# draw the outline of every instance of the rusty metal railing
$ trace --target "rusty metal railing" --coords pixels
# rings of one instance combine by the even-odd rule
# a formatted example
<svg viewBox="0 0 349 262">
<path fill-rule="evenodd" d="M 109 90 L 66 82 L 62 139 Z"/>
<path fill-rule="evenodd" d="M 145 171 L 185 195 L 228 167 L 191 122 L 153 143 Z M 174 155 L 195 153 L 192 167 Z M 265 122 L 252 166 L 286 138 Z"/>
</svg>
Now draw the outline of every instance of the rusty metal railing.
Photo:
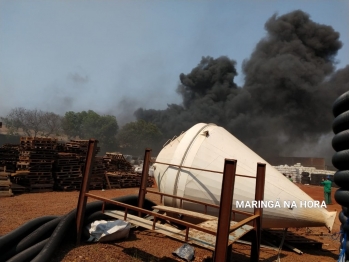
<svg viewBox="0 0 349 262">
<path fill-rule="evenodd" d="M 214 256 L 214 261 L 226 261 L 230 258 L 232 245 L 228 246 L 229 240 L 229 234 L 244 225 L 253 222 L 251 256 L 251 261 L 258 261 L 261 238 L 261 220 L 263 208 L 254 208 L 254 214 L 232 209 L 232 202 L 234 190 L 235 176 L 239 176 L 257 179 L 256 180 L 255 200 L 262 201 L 264 196 L 265 164 L 257 163 L 257 172 L 256 177 L 236 174 L 236 165 L 237 161 L 232 159 L 225 159 L 224 170 L 225 171 L 221 172 L 190 167 L 174 165 L 155 161 L 151 161 L 151 149 L 146 149 L 144 158 L 141 185 L 139 190 L 138 201 L 138 207 L 105 198 L 89 193 L 89 180 L 96 144 L 96 140 L 90 140 L 89 145 L 85 171 L 84 171 L 82 184 L 79 197 L 76 220 L 77 224 L 77 245 L 81 241 L 82 227 L 87 199 L 89 197 L 103 201 L 102 209 L 103 213 L 105 208 L 105 203 L 110 203 L 125 208 L 124 220 L 127 220 L 128 210 L 133 210 L 137 212 L 140 217 L 142 213 L 154 216 L 152 227 L 154 231 L 157 219 L 164 219 L 186 226 L 185 241 L 188 241 L 189 229 L 192 228 L 209 234 L 216 235 L 216 242 Z M 212 204 L 159 192 L 156 192 L 146 189 L 149 171 L 150 162 L 174 166 L 223 174 L 223 178 L 220 205 Z M 147 193 L 159 194 L 161 197 L 165 196 L 180 199 L 181 207 L 183 206 L 183 201 L 189 201 L 195 203 L 205 205 L 205 212 L 207 212 L 207 207 L 219 208 L 217 232 L 207 229 L 185 221 L 159 214 L 142 208 Z M 232 226 L 230 225 L 232 211 L 249 217 Z"/>
</svg>

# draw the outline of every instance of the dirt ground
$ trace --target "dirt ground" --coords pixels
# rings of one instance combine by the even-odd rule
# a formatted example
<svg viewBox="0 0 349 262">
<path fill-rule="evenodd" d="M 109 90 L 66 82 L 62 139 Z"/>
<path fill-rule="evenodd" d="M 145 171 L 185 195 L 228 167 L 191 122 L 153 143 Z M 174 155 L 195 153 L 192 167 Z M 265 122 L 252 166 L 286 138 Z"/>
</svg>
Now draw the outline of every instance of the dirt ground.
<svg viewBox="0 0 349 262">
<path fill-rule="evenodd" d="M 75 239 L 67 239 L 56 252 L 51 261 L 118 261 L 122 262 L 129 261 L 144 261 L 148 262 L 163 261 L 183 261 L 171 253 L 184 244 L 163 235 L 146 230 L 140 229 L 132 229 L 129 238 L 126 240 L 109 243 L 85 244 L 78 246 L 75 245 Z M 47 193 L 38 193 L 26 194 L 5 198 L 0 198 L 0 235 L 3 235 L 13 230 L 27 221 L 34 218 L 46 215 L 63 215 L 76 208 L 79 192 L 49 192 Z M 323 242 L 323 250 L 311 250 L 301 249 L 304 253 L 300 255 L 294 252 L 284 248 L 281 255 L 281 261 L 289 262 L 304 261 L 314 262 L 331 261 L 336 261 L 338 258 L 339 239 L 334 240 L 338 235 L 340 223 L 338 219 L 338 214 L 342 208 L 332 199 L 333 205 L 328 206 L 328 211 L 337 211 L 337 216 L 332 233 L 330 235 L 326 228 L 292 229 L 288 230 L 300 235 Z M 103 191 L 89 191 L 92 193 L 108 198 L 112 198 L 124 195 L 138 194 L 138 189 L 133 188 L 129 189 L 115 189 Z M 241 244 L 233 244 L 233 261 L 240 262 L 249 261 L 250 246 Z M 299 185 L 299 187 L 316 200 L 323 201 L 323 187 L 313 186 Z M 195 261 L 211 261 L 212 252 L 199 247 L 195 246 Z M 277 251 L 265 248 L 261 248 L 260 257 L 260 261 L 275 261 L 277 257 Z M 155 202 L 159 203 L 160 200 L 158 196 L 148 193 L 147 198 Z"/>
</svg>

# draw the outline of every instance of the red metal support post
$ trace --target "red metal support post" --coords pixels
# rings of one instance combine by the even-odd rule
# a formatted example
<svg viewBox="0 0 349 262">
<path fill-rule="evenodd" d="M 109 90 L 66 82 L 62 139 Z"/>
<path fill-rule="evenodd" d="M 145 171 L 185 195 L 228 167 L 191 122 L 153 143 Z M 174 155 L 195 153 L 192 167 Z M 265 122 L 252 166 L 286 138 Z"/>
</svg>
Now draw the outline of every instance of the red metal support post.
<svg viewBox="0 0 349 262">
<path fill-rule="evenodd" d="M 262 221 L 263 209 L 261 208 L 255 208 L 254 211 L 254 215 L 259 215 L 259 216 L 253 223 L 254 228 L 253 232 L 254 236 L 252 241 L 251 252 L 251 261 L 259 261 L 259 257 L 261 240 L 261 231 Z M 255 200 L 258 201 L 263 201 L 264 197 L 265 180 L 265 176 L 266 164 L 261 163 L 257 163 L 256 185 L 255 196 Z"/>
<path fill-rule="evenodd" d="M 94 139 L 90 139 L 89 141 L 87 155 L 85 165 L 85 169 L 83 175 L 79 197 L 78 201 L 76 217 L 77 235 L 77 245 L 79 245 L 80 244 L 83 226 L 85 211 L 87 200 L 87 196 L 84 195 L 89 192 L 89 187 L 91 171 L 92 170 L 93 162 L 96 152 L 96 148 L 98 141 Z"/>
<path fill-rule="evenodd" d="M 141 184 L 139 191 L 138 200 L 138 206 L 139 208 L 143 208 L 144 201 L 145 197 L 148 180 L 149 170 L 150 161 L 151 157 L 151 149 L 147 148 L 146 147 L 144 158 L 142 173 Z M 138 212 L 138 216 L 141 216 L 141 212 Z"/>
<path fill-rule="evenodd" d="M 223 176 L 220 203 L 218 222 L 217 230 L 216 243 L 213 261 L 216 262 L 222 262 L 227 260 L 228 241 L 229 235 L 230 224 L 231 218 L 232 202 L 234 191 L 235 178 L 237 161 L 230 159 L 225 159 L 225 162 Z"/>
</svg>

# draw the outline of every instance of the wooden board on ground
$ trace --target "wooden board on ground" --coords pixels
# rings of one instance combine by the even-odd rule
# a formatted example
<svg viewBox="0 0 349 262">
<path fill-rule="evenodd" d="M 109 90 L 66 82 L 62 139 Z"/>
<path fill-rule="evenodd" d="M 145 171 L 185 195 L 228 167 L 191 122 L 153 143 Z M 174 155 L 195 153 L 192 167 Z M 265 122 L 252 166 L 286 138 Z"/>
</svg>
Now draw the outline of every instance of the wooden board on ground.
<svg viewBox="0 0 349 262">
<path fill-rule="evenodd" d="M 171 207 L 159 205 L 151 207 L 154 209 L 157 209 L 161 211 L 169 212 L 173 213 L 182 214 L 182 215 L 194 218 L 196 218 L 204 220 L 213 220 L 217 219 L 217 217 L 201 213 L 191 211 L 183 209 Z"/>
<path fill-rule="evenodd" d="M 216 236 L 194 229 L 190 229 L 188 237 L 188 243 L 197 245 L 211 250 L 215 250 Z M 180 230 L 166 225 L 162 225 L 156 222 L 155 227 L 155 232 L 160 233 L 175 239 L 185 242 L 186 230 Z M 147 229 L 152 230 L 153 222 L 140 217 L 129 214 L 128 213 L 126 221 L 130 222 L 130 223 Z M 253 229 L 254 228 L 248 225 L 244 225 L 230 234 L 228 246 L 234 242 Z M 217 232 L 218 219 L 213 220 L 209 220 L 197 225 L 199 226 Z M 125 211 L 108 210 L 103 213 L 109 216 L 122 220 L 124 220 Z M 231 227 L 238 222 L 231 221 Z"/>
</svg>

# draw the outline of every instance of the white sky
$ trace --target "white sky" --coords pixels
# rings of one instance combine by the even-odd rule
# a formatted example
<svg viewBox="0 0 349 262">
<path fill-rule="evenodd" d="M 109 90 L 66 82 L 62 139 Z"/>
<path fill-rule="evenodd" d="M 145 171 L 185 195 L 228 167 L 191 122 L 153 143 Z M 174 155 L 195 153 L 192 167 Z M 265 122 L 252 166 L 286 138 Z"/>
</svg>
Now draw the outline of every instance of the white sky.
<svg viewBox="0 0 349 262">
<path fill-rule="evenodd" d="M 261 1 L 234 1 L 230 0 L 214 1 L 195 0 L 137 1 L 62 1 L 0 0 L 0 116 L 5 116 L 10 109 L 15 107 L 36 108 L 61 113 L 71 110 L 77 111 L 91 109 L 101 113 L 109 113 L 118 116 L 131 113 L 140 106 L 147 108 L 164 109 L 168 103 L 180 103 L 182 99 L 175 93 L 180 73 L 189 73 L 200 61 L 202 56 L 211 56 L 215 58 L 224 55 L 237 61 L 238 76 L 235 81 L 241 86 L 245 82 L 241 70 L 242 61 L 250 56 L 256 44 L 265 35 L 264 24 L 276 11 L 279 15 L 298 9 L 309 13 L 313 21 L 331 26 L 340 33 L 343 46 L 337 57 L 340 69 L 349 63 L 349 1 L 334 0 L 328 1 L 319 0 Z"/>
</svg>

